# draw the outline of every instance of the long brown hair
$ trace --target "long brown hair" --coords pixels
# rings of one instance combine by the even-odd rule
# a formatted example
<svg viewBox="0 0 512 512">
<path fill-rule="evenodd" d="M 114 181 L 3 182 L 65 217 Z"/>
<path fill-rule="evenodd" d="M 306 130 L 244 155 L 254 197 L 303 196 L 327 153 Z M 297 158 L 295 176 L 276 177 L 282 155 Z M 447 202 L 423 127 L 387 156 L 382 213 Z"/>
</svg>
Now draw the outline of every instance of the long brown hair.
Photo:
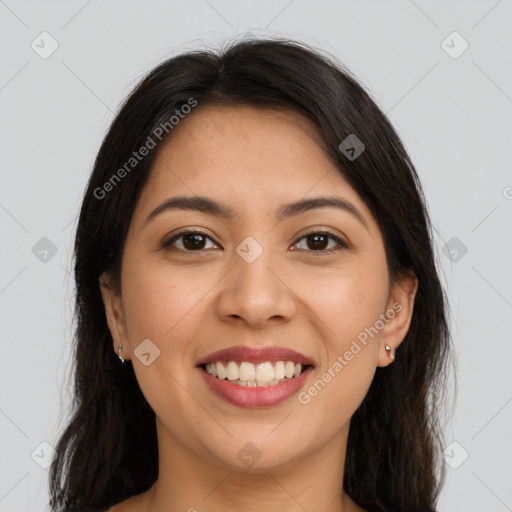
<svg viewBox="0 0 512 512">
<path fill-rule="evenodd" d="M 112 340 L 107 324 L 98 282 L 100 274 L 109 271 L 118 287 L 125 238 L 140 192 L 147 180 L 156 151 L 164 137 L 150 153 L 105 192 L 105 184 L 146 143 L 150 135 L 193 98 L 198 105 L 225 104 L 295 109 L 314 122 L 339 170 L 371 210 L 383 234 L 390 277 L 394 281 L 404 269 L 412 269 L 419 280 L 410 330 L 397 350 L 395 362 L 386 368 L 378 368 L 368 393 L 351 420 L 345 465 L 344 488 L 353 500 L 368 511 L 434 512 L 444 477 L 444 466 L 438 461 L 442 441 L 439 410 L 446 384 L 447 362 L 451 353 L 446 298 L 436 269 L 432 228 L 419 178 L 395 130 L 373 100 L 352 75 L 333 58 L 298 42 L 278 39 L 234 41 L 221 51 L 193 51 L 170 58 L 151 71 L 124 101 L 102 143 L 84 197 L 76 235 L 74 272 L 76 283 L 74 358 L 74 409 L 56 447 L 58 454 L 50 469 L 50 506 L 71 509 L 106 508 L 148 489 L 158 477 L 158 458 L 155 416 L 139 387 L 130 361 L 124 369 L 112 349 Z M 340 153 L 339 144 L 352 133 L 364 141 L 365 151 L 353 161 Z"/>
</svg>

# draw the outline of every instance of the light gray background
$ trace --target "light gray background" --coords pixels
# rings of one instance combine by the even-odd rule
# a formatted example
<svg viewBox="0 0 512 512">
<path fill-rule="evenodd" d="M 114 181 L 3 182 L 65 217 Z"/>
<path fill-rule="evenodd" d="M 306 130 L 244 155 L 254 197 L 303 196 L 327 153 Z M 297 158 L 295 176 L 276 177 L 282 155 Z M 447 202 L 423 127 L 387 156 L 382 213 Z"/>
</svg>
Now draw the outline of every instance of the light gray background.
<svg viewBox="0 0 512 512">
<path fill-rule="evenodd" d="M 512 511 L 511 381 L 512 271 L 512 183 L 510 139 L 512 120 L 512 71 L 510 67 L 512 6 L 511 0 L 459 1 L 273 1 L 195 0 L 187 2 L 85 1 L 39 2 L 0 0 L 2 58 L 0 67 L 1 155 L 0 220 L 1 224 L 0 307 L 1 314 L 0 401 L 0 512 L 47 511 L 47 470 L 39 466 L 51 458 L 51 450 L 43 442 L 53 445 L 65 421 L 59 418 L 70 397 L 69 376 L 73 289 L 71 252 L 79 204 L 97 149 L 118 105 L 140 77 L 167 56 L 200 46 L 211 46 L 246 32 L 293 37 L 327 50 L 343 61 L 360 79 L 397 128 L 421 176 L 437 232 L 436 241 L 442 273 L 451 300 L 453 337 L 458 359 L 458 394 L 452 422 L 446 425 L 447 448 L 448 478 L 439 507 L 440 512 Z M 58 42 L 58 49 L 45 60 L 31 48 L 32 41 L 48 50 L 51 42 L 38 36 L 45 30 Z M 37 257 L 31 249 L 45 236 L 57 247 L 57 254 Z M 451 56 L 463 50 L 464 41 L 449 34 L 456 30 L 470 47 L 456 59 Z M 452 252 L 452 261 L 441 250 L 446 243 Z"/>
</svg>

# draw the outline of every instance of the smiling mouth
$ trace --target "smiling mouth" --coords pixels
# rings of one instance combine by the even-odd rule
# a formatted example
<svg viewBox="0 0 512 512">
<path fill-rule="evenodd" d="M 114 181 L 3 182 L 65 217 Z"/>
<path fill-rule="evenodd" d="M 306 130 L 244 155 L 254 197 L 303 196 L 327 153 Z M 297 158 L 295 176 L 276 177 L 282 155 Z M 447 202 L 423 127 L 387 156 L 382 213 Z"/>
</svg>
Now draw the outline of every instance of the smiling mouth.
<svg viewBox="0 0 512 512">
<path fill-rule="evenodd" d="M 228 381 L 233 384 L 244 387 L 265 387 L 274 386 L 292 380 L 300 375 L 313 365 L 304 365 L 289 360 L 287 361 L 278 361 L 272 362 L 268 361 L 255 364 L 245 361 L 216 361 L 200 365 L 205 372 L 219 380 Z"/>
</svg>

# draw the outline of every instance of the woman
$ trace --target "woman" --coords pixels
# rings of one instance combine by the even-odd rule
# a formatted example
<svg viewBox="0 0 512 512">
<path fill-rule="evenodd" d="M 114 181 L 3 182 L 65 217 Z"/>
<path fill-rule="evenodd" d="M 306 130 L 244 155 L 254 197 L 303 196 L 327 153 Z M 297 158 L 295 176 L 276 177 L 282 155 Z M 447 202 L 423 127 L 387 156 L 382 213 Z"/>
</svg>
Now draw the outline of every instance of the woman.
<svg viewBox="0 0 512 512">
<path fill-rule="evenodd" d="M 50 474 L 51 507 L 67 510 L 108 510 L 112 512 L 188 510 L 209 511 L 434 511 L 445 473 L 437 458 L 442 444 L 438 413 L 450 350 L 446 300 L 436 269 L 429 216 L 416 172 L 391 124 L 356 80 L 333 59 L 296 42 L 281 40 L 256 40 L 234 43 L 220 53 L 197 51 L 171 58 L 147 75 L 123 104 L 100 148 L 82 206 L 75 244 L 76 312 L 76 409 L 60 440 Z"/>
</svg>

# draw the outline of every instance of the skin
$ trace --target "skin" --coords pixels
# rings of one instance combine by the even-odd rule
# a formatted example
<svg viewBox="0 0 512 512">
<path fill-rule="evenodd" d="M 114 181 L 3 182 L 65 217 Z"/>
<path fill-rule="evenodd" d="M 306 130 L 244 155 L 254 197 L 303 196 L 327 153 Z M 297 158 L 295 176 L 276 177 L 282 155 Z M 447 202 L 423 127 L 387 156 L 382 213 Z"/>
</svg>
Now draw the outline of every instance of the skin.
<svg viewBox="0 0 512 512">
<path fill-rule="evenodd" d="M 312 123 L 296 112 L 235 106 L 198 107 L 180 123 L 161 147 L 133 215 L 123 253 L 120 292 L 110 285 L 108 274 L 99 278 L 115 355 L 121 343 L 123 359 L 131 359 L 140 388 L 156 414 L 159 455 L 159 479 L 148 491 L 116 505 L 110 512 L 229 511 L 246 512 L 256 509 L 272 511 L 362 511 L 341 488 L 350 419 L 367 393 L 377 367 L 392 363 L 384 344 L 397 348 L 409 329 L 418 282 L 414 274 L 404 274 L 398 282 L 390 285 L 382 236 L 371 212 L 330 160 Z M 294 349 L 310 358 L 316 367 L 301 391 L 308 389 L 349 348 L 356 337 L 396 303 L 402 307 L 362 348 L 308 404 L 300 403 L 296 394 L 277 406 L 250 410 L 226 403 L 209 389 L 195 366 L 198 359 L 220 349 L 241 344 L 260 347 L 276 345 Z M 146 223 L 147 216 L 165 200 L 175 195 L 203 195 L 226 204 L 237 212 L 233 219 L 184 210 L 166 211 Z M 274 216 L 279 204 L 325 195 L 341 197 L 353 204 L 362 215 L 368 228 L 349 212 L 330 207 L 311 210 L 277 222 Z M 161 245 L 181 228 L 197 228 L 206 234 L 201 250 L 194 250 L 182 236 L 165 250 Z M 254 238 L 264 250 L 253 263 L 247 263 L 235 250 L 248 235 Z M 160 355 L 146 367 L 133 352 L 147 338 L 160 349 Z M 328 237 L 319 248 L 306 234 L 328 231 L 350 245 L 330 254 L 319 254 L 320 250 L 339 247 L 336 241 Z M 236 454 L 249 441 L 261 452 L 261 459 L 249 469 Z"/>
</svg>

